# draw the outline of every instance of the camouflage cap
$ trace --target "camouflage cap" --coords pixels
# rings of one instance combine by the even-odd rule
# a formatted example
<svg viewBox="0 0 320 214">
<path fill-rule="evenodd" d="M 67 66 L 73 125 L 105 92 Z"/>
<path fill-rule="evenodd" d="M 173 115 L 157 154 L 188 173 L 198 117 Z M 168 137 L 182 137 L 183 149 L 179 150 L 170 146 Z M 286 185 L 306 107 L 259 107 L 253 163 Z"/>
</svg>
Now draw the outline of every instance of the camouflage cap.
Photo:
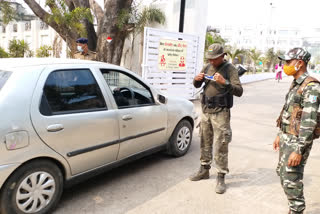
<svg viewBox="0 0 320 214">
<path fill-rule="evenodd" d="M 223 47 L 221 44 L 215 43 L 217 44 L 213 44 L 208 47 L 208 51 L 206 53 L 206 59 L 215 59 L 219 57 L 224 54 L 225 54 Z"/>
<path fill-rule="evenodd" d="M 303 48 L 294 48 L 290 50 L 284 55 L 281 55 L 277 57 L 281 60 L 282 60 L 286 61 L 294 59 L 302 60 L 307 64 L 309 61 L 311 57 L 311 55 L 308 51 Z"/>
</svg>

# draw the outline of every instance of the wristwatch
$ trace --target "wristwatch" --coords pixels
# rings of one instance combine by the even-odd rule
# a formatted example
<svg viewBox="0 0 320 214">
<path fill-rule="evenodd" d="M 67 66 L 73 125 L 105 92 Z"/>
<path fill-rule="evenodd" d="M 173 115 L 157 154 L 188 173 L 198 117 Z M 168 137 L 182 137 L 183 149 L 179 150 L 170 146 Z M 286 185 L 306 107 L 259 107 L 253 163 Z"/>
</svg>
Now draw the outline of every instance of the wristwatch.
<svg viewBox="0 0 320 214">
<path fill-rule="evenodd" d="M 228 86 L 231 84 L 229 80 L 225 80 L 225 85 Z"/>
</svg>

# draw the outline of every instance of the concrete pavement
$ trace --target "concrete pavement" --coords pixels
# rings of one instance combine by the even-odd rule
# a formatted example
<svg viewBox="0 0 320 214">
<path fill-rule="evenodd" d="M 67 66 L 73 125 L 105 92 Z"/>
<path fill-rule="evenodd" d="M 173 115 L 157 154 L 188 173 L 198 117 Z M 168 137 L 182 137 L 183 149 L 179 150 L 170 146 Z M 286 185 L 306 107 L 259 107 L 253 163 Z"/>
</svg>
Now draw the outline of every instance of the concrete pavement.
<svg viewBox="0 0 320 214">
<path fill-rule="evenodd" d="M 276 73 L 269 72 L 265 72 L 263 73 L 251 74 L 247 74 L 240 77 L 240 80 L 242 84 L 250 83 L 258 81 L 270 79 L 274 79 L 276 75 Z M 285 75 L 284 73 L 283 75 Z"/>
<path fill-rule="evenodd" d="M 226 178 L 228 189 L 224 195 L 217 195 L 214 191 L 216 180 L 215 170 L 211 168 L 211 176 L 209 180 L 194 182 L 189 181 L 188 176 L 196 171 L 199 167 L 199 159 L 200 155 L 198 130 L 195 130 L 193 142 L 188 153 L 180 158 L 173 158 L 161 153 L 154 154 L 95 177 L 64 191 L 62 198 L 57 209 L 53 214 L 121 214 L 125 213 L 132 214 L 151 214 L 155 213 L 164 214 L 287 214 L 287 201 L 275 172 L 278 156 L 277 152 L 272 151 L 272 144 L 277 131 L 275 123 L 284 101 L 284 97 L 289 87 L 292 78 L 288 77 L 278 83 L 274 79 L 245 84 L 243 97 L 235 99 L 235 104 L 232 110 L 232 119 L 231 124 L 233 131 L 233 140 L 230 145 L 229 167 L 230 171 Z M 316 140 L 305 170 L 305 196 L 307 200 L 307 214 L 320 214 L 320 140 Z M 198 111 L 200 114 L 199 102 L 196 102 Z"/>
<path fill-rule="evenodd" d="M 159 213 L 192 214 L 196 213 L 207 214 L 286 214 L 288 210 L 286 197 L 280 185 L 279 179 L 275 172 L 278 156 L 277 152 L 272 151 L 272 143 L 275 137 L 277 130 L 275 126 L 275 121 L 281 109 L 284 100 L 284 96 L 288 89 L 292 78 L 288 77 L 279 83 L 273 80 L 269 80 L 250 84 L 244 86 L 244 94 L 242 98 L 237 98 L 232 113 L 233 140 L 230 146 L 229 164 L 231 173 L 226 176 L 228 189 L 226 193 L 222 195 L 215 194 L 214 189 L 216 181 L 214 169 L 211 169 L 211 175 L 210 179 L 196 182 L 191 182 L 187 178 L 179 183 L 146 202 L 127 212 L 129 214 Z M 305 170 L 305 195 L 307 203 L 306 214 L 320 214 L 320 148 L 319 144 L 320 140 L 316 140 L 312 152 Z M 199 144 L 199 139 L 195 134 L 194 144 Z"/>
</svg>

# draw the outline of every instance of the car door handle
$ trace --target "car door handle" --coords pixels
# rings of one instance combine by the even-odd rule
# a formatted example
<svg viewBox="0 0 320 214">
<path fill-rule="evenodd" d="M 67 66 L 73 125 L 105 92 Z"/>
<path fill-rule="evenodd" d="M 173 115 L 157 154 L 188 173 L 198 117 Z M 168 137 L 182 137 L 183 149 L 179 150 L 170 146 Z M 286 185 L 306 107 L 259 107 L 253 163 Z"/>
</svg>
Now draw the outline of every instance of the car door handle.
<svg viewBox="0 0 320 214">
<path fill-rule="evenodd" d="M 50 132 L 55 132 L 60 131 L 64 129 L 64 126 L 61 124 L 53 124 L 51 125 L 50 125 L 47 127 L 47 131 Z"/>
<path fill-rule="evenodd" d="M 130 115 L 124 115 L 122 118 L 122 120 L 127 121 L 132 119 L 132 116 Z"/>
</svg>

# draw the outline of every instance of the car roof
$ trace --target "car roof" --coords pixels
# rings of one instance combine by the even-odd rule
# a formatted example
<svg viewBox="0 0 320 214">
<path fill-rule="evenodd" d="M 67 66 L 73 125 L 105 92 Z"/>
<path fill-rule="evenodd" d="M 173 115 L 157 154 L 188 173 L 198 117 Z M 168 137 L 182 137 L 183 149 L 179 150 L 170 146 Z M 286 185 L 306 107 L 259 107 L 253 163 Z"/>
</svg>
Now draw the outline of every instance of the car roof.
<svg viewBox="0 0 320 214">
<path fill-rule="evenodd" d="M 70 64 L 84 64 L 89 65 L 87 64 L 94 65 L 92 64 L 100 65 L 104 65 L 111 68 L 119 68 L 121 67 L 115 65 L 109 64 L 102 62 L 76 59 L 72 59 L 52 58 L 4 58 L 0 59 L 0 69 L 3 70 L 9 69 L 10 70 L 15 70 L 15 68 L 27 67 L 34 66 L 42 66 L 44 67 L 49 65 Z"/>
</svg>

